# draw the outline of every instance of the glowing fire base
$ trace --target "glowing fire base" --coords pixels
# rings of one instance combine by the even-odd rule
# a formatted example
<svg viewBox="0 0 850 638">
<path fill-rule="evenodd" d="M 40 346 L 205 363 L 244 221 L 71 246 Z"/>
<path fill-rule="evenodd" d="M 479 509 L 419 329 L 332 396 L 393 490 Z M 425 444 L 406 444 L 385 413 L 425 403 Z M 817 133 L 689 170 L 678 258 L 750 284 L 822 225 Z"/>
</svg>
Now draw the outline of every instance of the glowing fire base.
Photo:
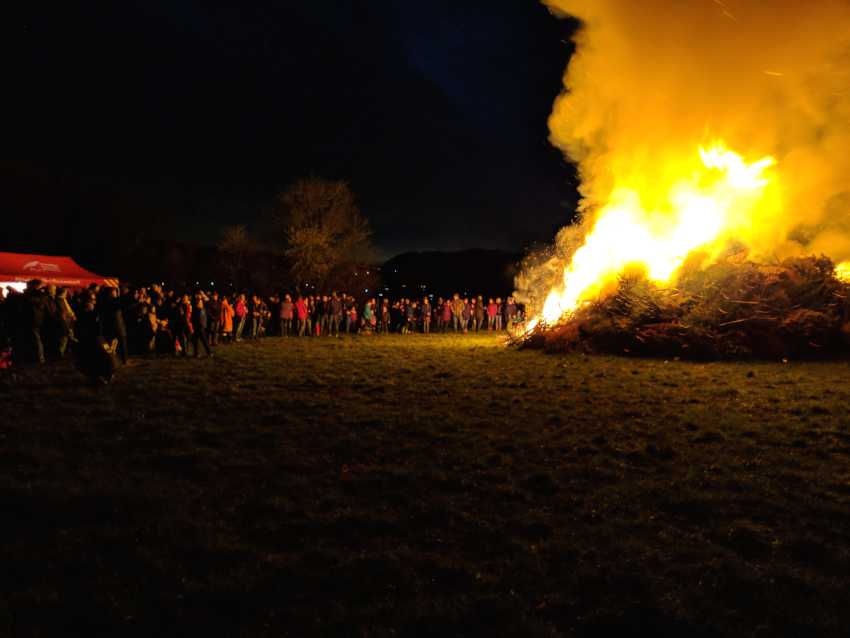
<svg viewBox="0 0 850 638">
<path fill-rule="evenodd" d="M 704 269 L 684 268 L 674 288 L 661 286 L 641 274 L 623 274 L 613 290 L 566 313 L 556 323 L 537 325 L 521 339 L 522 346 L 564 352 L 575 351 L 702 359 L 762 358 L 766 359 L 846 357 L 850 352 L 850 285 L 838 277 L 834 264 L 827 257 L 786 259 L 782 264 L 768 266 L 729 258 Z"/>
</svg>

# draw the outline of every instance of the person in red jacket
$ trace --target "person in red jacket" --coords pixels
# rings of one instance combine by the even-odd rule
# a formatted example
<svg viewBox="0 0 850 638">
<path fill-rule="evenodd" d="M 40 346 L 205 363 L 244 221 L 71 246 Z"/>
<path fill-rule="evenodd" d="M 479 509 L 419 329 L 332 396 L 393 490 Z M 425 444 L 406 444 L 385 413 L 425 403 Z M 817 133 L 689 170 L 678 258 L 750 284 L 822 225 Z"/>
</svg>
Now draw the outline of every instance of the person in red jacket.
<svg viewBox="0 0 850 638">
<path fill-rule="evenodd" d="M 496 316 L 498 313 L 498 307 L 493 298 L 489 298 L 487 309 L 488 330 L 492 331 L 496 329 Z"/>
<path fill-rule="evenodd" d="M 307 327 L 308 307 L 306 302 L 303 296 L 299 295 L 295 303 L 295 306 L 298 323 L 298 336 L 304 336 Z"/>
</svg>

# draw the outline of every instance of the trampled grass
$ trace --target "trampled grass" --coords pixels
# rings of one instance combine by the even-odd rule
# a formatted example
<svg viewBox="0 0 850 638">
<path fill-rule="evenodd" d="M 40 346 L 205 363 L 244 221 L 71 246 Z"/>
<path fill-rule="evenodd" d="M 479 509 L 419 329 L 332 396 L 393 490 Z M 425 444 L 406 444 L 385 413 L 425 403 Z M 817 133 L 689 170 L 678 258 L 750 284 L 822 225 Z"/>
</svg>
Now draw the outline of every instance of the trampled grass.
<svg viewBox="0 0 850 638">
<path fill-rule="evenodd" d="M 0 530 L 0 635 L 493 636 L 645 635 L 694 636 L 845 636 L 850 618 L 850 365 L 843 363 L 692 363 L 607 357 L 555 356 L 504 348 L 494 337 L 417 336 L 275 340 L 218 349 L 215 360 L 146 359 L 120 371 L 113 386 L 91 389 L 69 365 L 0 378 L 0 500 L 4 514 Z"/>
</svg>

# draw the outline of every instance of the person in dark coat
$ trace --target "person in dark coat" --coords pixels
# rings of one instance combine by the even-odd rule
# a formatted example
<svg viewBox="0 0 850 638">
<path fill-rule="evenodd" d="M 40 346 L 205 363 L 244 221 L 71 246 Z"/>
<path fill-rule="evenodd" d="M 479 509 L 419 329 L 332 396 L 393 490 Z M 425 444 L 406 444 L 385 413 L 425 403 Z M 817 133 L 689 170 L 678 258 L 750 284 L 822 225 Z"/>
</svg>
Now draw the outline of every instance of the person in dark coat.
<svg viewBox="0 0 850 638">
<path fill-rule="evenodd" d="M 35 279 L 29 281 L 18 308 L 19 314 L 17 325 L 15 343 L 13 350 L 13 355 L 16 362 L 21 363 L 36 363 L 43 364 L 45 360 L 42 333 L 46 312 L 46 302 L 44 293 L 42 289 L 43 284 L 41 280 Z"/>
<path fill-rule="evenodd" d="M 100 314 L 95 308 L 94 294 L 86 294 L 77 318 L 76 331 L 77 340 L 74 346 L 74 350 L 77 367 L 93 383 L 108 383 L 112 380 L 115 370 L 115 351 L 118 345 L 117 338 L 108 343 L 101 334 Z"/>
<path fill-rule="evenodd" d="M 340 322 L 341 324 L 343 313 L 343 303 L 338 294 L 334 292 L 331 297 L 330 304 L 331 333 L 335 336 L 339 336 Z"/>
<path fill-rule="evenodd" d="M 207 332 L 208 324 L 207 313 L 204 304 L 203 294 L 197 293 L 195 297 L 192 307 L 191 313 L 192 339 L 194 354 L 196 358 L 200 357 L 199 344 L 203 346 L 207 356 L 212 358 Z"/>
<path fill-rule="evenodd" d="M 473 319 L 474 331 L 477 333 L 485 327 L 485 310 L 483 298 L 480 294 L 475 300 L 473 311 Z"/>
<path fill-rule="evenodd" d="M 207 335 L 209 345 L 214 346 L 218 343 L 218 337 L 221 312 L 221 305 L 218 292 L 213 292 L 210 298 L 206 303 L 205 309 L 207 320 Z"/>
</svg>

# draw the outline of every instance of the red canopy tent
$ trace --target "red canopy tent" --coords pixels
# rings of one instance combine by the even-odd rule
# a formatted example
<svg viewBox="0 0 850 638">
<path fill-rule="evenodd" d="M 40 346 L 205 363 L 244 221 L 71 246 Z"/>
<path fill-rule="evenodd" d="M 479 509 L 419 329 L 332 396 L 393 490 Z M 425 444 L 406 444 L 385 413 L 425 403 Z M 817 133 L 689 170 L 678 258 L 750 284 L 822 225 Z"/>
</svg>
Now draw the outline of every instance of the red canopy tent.
<svg viewBox="0 0 850 638">
<path fill-rule="evenodd" d="M 69 257 L 11 253 L 0 253 L 0 286 L 13 285 L 17 287 L 32 279 L 38 279 L 48 284 L 70 288 L 79 288 L 86 287 L 93 283 L 108 286 L 118 286 L 118 278 L 107 278 L 85 270 Z"/>
</svg>

